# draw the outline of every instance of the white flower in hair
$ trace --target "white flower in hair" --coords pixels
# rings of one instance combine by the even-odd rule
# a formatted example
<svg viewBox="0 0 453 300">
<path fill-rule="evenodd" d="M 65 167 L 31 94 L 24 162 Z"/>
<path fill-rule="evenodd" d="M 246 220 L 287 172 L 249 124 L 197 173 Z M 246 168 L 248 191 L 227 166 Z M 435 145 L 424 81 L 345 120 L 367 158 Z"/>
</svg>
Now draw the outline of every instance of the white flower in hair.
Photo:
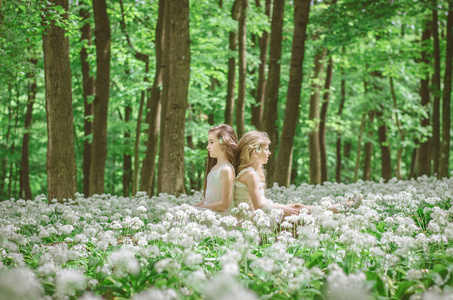
<svg viewBox="0 0 453 300">
<path fill-rule="evenodd" d="M 221 135 L 218 140 L 219 144 L 223 144 L 223 139 Z"/>
<path fill-rule="evenodd" d="M 255 148 L 255 149 L 257 153 L 261 153 L 261 146 L 260 145 L 256 145 Z"/>
</svg>

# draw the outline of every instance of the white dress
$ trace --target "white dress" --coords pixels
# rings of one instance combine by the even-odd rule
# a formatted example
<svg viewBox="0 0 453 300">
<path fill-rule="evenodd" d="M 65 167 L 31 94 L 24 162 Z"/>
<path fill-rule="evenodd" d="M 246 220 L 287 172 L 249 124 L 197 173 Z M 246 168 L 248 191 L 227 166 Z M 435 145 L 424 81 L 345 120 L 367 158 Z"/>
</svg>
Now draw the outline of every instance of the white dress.
<svg viewBox="0 0 453 300">
<path fill-rule="evenodd" d="M 234 199 L 233 203 L 236 208 L 240 203 L 245 203 L 249 205 L 251 212 L 255 209 L 253 204 L 246 184 L 243 183 L 238 180 L 244 173 L 249 172 L 255 172 L 257 176 L 259 176 L 256 170 L 252 167 L 248 167 L 237 174 L 235 183 L 234 194 Z M 261 201 L 264 205 L 263 210 L 269 210 L 273 208 L 274 204 L 272 200 L 266 199 L 265 194 L 265 182 L 260 181 L 259 190 Z"/>
<path fill-rule="evenodd" d="M 230 166 L 234 172 L 233 164 L 227 163 L 222 165 L 217 169 L 210 171 L 207 177 L 207 181 L 205 199 L 205 204 L 210 204 L 221 201 L 222 191 L 222 186 L 220 177 L 220 173 L 222 169 L 226 166 Z M 227 213 L 231 210 L 232 206 L 232 198 L 235 192 L 232 192 L 230 199 L 230 208 L 225 211 L 220 213 Z"/>
</svg>

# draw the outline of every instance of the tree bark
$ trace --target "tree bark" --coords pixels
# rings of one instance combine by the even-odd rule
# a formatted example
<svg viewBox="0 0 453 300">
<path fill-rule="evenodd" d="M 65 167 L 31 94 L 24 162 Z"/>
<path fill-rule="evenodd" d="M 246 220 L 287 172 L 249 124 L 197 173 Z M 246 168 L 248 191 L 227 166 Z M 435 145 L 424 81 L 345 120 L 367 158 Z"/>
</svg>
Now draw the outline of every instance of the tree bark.
<svg viewBox="0 0 453 300">
<path fill-rule="evenodd" d="M 341 138 L 341 132 L 339 131 L 337 132 L 336 149 L 336 180 L 338 183 L 341 182 L 342 157 L 341 148 L 342 143 Z M 341 98 L 338 112 L 338 116 L 341 117 L 344 106 L 346 95 L 346 86 L 345 73 L 343 67 L 341 69 L 341 74 L 342 78 L 341 83 Z M 345 49 L 343 46 L 343 54 L 345 53 Z"/>
<path fill-rule="evenodd" d="M 88 137 L 92 134 L 93 128 L 93 123 L 92 118 L 94 114 L 94 105 L 92 101 L 89 101 L 89 97 L 93 96 L 95 93 L 94 77 L 90 73 L 90 68 L 88 60 L 88 56 L 87 47 L 91 46 L 92 43 L 91 38 L 91 27 L 89 21 L 89 11 L 81 7 L 80 14 L 83 23 L 85 23 L 81 29 L 81 38 L 82 42 L 85 41 L 86 45 L 82 46 L 81 53 L 81 61 L 83 84 L 84 112 L 84 137 L 83 160 L 83 194 L 87 196 L 89 195 L 89 179 L 91 159 L 92 151 L 91 147 L 92 143 Z"/>
<path fill-rule="evenodd" d="M 424 175 L 431 176 L 431 167 L 430 144 L 430 137 L 422 137 L 422 140 L 420 144 L 419 155 L 418 167 L 419 173 L 418 171 L 419 176 Z M 420 89 L 421 105 L 425 110 L 428 116 L 422 116 L 421 125 L 423 128 L 427 128 L 430 124 L 429 112 L 427 109 L 430 101 L 429 88 L 429 72 L 425 72 L 425 73 L 421 75 L 420 84 Z M 426 21 L 425 27 L 422 32 L 422 36 L 421 43 L 422 49 L 425 49 L 430 39 L 430 29 L 431 25 Z M 428 66 L 429 62 L 428 56 L 425 50 L 421 50 L 421 59 L 420 63 L 424 66 L 421 67 L 425 70 Z"/>
<path fill-rule="evenodd" d="M 276 151 L 278 143 L 278 134 L 276 122 L 278 115 L 278 95 L 280 80 L 280 66 L 282 42 L 283 18 L 285 1 L 279 0 L 275 1 L 273 6 L 271 27 L 269 60 L 268 65 L 268 76 L 265 91 L 265 95 L 262 127 L 260 130 L 267 132 L 271 141 L 270 149 L 272 153 L 276 154 Z M 268 183 L 273 183 L 273 175 L 276 155 L 271 155 L 266 166 L 268 175 L 267 179 Z"/>
<path fill-rule="evenodd" d="M 327 171 L 327 160 L 326 137 L 326 129 L 327 113 L 329 101 L 331 82 L 332 81 L 333 65 L 332 57 L 330 55 L 326 73 L 326 77 L 323 96 L 323 102 L 321 108 L 319 131 L 320 154 L 321 162 L 321 182 L 324 182 L 328 180 Z"/>
<path fill-rule="evenodd" d="M 321 184 L 321 162 L 320 153 L 319 130 L 320 111 L 319 106 L 320 102 L 321 78 L 321 73 L 323 72 L 324 62 L 323 62 L 326 52 L 325 48 L 317 49 L 314 59 L 314 65 L 313 76 L 311 79 L 311 88 L 310 105 L 309 118 L 312 127 L 309 133 L 309 162 L 310 184 Z"/>
<path fill-rule="evenodd" d="M 47 175 L 49 199 L 58 199 L 61 203 L 64 199 L 73 198 L 77 190 L 77 183 L 74 142 L 73 116 L 70 63 L 69 56 L 69 42 L 65 30 L 52 22 L 43 35 L 43 43 L 46 97 L 47 129 L 48 140 L 47 153 Z M 50 5 L 60 5 L 67 13 L 69 4 L 67 0 L 50 0 Z"/>
<path fill-rule="evenodd" d="M 29 160 L 29 150 L 30 130 L 32 119 L 33 105 L 35 101 L 36 97 L 37 89 L 37 83 L 34 70 L 29 72 L 28 72 L 27 76 L 30 81 L 29 85 L 28 96 L 28 101 L 26 114 L 25 119 L 25 132 L 23 136 L 22 151 L 21 163 L 20 180 L 20 197 L 24 199 L 28 200 L 32 199 L 32 195 L 29 176 L 30 171 Z M 29 59 L 34 68 L 38 61 L 35 59 Z"/>
<path fill-rule="evenodd" d="M 235 100 L 235 78 L 236 60 L 233 54 L 236 50 L 237 46 L 237 41 L 238 35 L 237 30 L 233 32 L 229 32 L 229 43 L 230 57 L 228 60 L 228 81 L 226 101 L 225 118 L 225 124 L 228 124 L 233 127 L 234 98 Z M 232 19 L 238 21 L 239 17 L 240 0 L 235 0 L 231 13 Z"/>
<path fill-rule="evenodd" d="M 166 2 L 168 15 L 166 19 L 165 41 L 164 56 L 166 57 L 164 63 L 168 63 L 168 67 L 165 71 L 164 78 L 163 103 L 162 134 L 165 138 L 161 142 L 159 165 L 158 192 L 174 194 L 178 195 L 184 193 L 184 162 L 185 122 L 185 113 L 187 106 L 187 102 L 190 73 L 190 49 L 189 26 L 189 5 L 188 0 L 177 0 Z M 165 165 L 165 170 L 161 167 Z"/>
<path fill-rule="evenodd" d="M 354 174 L 354 182 L 357 182 L 358 178 L 358 172 L 360 164 L 360 159 L 362 146 L 362 142 L 363 134 L 365 126 L 366 114 L 363 114 L 362 116 L 361 123 L 359 131 L 358 142 L 357 152 L 355 165 Z"/>
<path fill-rule="evenodd" d="M 369 139 L 365 144 L 365 154 L 364 163 L 363 180 L 366 181 L 370 180 L 371 176 L 371 161 L 372 157 L 373 145 L 371 141 L 372 140 L 373 132 L 373 127 L 372 129 L 374 119 L 375 111 L 373 110 L 368 113 L 368 115 L 369 121 L 367 130 L 368 132 L 368 139 Z"/>
<path fill-rule="evenodd" d="M 306 34 L 309 16 L 310 4 L 310 0 L 299 0 L 294 2 L 294 26 L 293 40 L 291 54 L 291 59 L 290 74 L 288 86 L 284 121 L 282 131 L 280 147 L 273 179 L 281 186 L 288 186 L 290 182 L 291 166 L 292 160 L 291 156 L 296 128 L 299 118 L 299 114 L 301 86 L 303 78 L 303 64 L 305 49 Z"/>
<path fill-rule="evenodd" d="M 1 164 L 2 176 L 0 180 L 0 195 L 3 195 L 3 191 L 5 187 L 7 170 L 8 161 L 8 157 L 6 153 L 9 151 L 8 148 L 10 138 L 11 134 L 11 127 L 12 129 L 11 123 L 13 114 L 12 111 L 13 111 L 12 106 L 12 85 L 10 81 L 8 84 L 8 107 L 7 105 L 8 111 L 8 120 L 7 124 L 8 124 L 6 131 L 4 142 L 4 152 L 5 154 L 2 160 Z"/>
<path fill-rule="evenodd" d="M 239 19 L 239 25 L 238 32 L 239 30 L 238 41 L 239 51 L 238 55 L 239 65 L 239 75 L 238 92 L 238 96 L 236 108 L 236 124 L 237 130 L 236 132 L 239 139 L 244 135 L 245 131 L 244 111 L 245 109 L 246 87 L 247 68 L 246 57 L 247 52 L 246 47 L 246 24 L 247 20 L 248 0 L 241 0 L 240 14 Z"/>
<path fill-rule="evenodd" d="M 92 153 L 92 158 L 90 166 L 90 180 L 89 195 L 104 193 L 104 188 L 105 166 L 107 154 L 107 130 L 108 110 L 109 96 L 110 74 L 110 58 L 111 54 L 110 47 L 111 36 L 110 27 L 107 11 L 107 7 L 106 0 L 93 1 L 93 6 L 95 25 L 96 60 L 97 70 L 95 84 L 96 93 L 94 103 L 94 119 L 93 130 Z"/>
<path fill-rule="evenodd" d="M 258 79 L 256 95 L 255 100 L 255 104 L 252 108 L 252 118 L 251 123 L 259 130 L 261 127 L 263 116 L 263 112 L 265 95 L 266 77 L 265 79 L 266 71 L 267 53 L 268 49 L 269 39 L 269 34 L 267 31 L 263 31 L 262 36 L 258 38 L 260 49 L 260 63 L 258 73 Z M 265 13 L 270 20 L 270 12 L 271 0 L 266 0 L 265 7 Z M 260 8 L 260 0 L 256 0 L 256 6 Z"/>
<path fill-rule="evenodd" d="M 389 77 L 390 83 L 390 88 L 394 106 L 395 112 L 395 118 L 397 127 L 401 140 L 403 144 L 405 140 L 404 130 L 402 128 L 401 123 L 398 112 L 398 108 L 396 96 L 394 88 L 393 79 L 392 77 Z M 401 145 L 399 148 L 398 146 L 397 157 L 396 168 L 395 172 L 398 179 L 402 179 L 402 152 L 403 148 Z"/>
<path fill-rule="evenodd" d="M 132 156 L 126 152 L 123 155 L 123 195 L 127 198 L 130 194 L 131 177 L 132 171 Z M 124 120 L 126 125 L 129 121 L 130 123 L 130 117 L 132 112 L 132 108 L 129 104 L 125 108 L 125 116 Z M 129 140 L 131 135 L 129 130 L 126 130 L 124 134 L 125 140 Z"/>
<path fill-rule="evenodd" d="M 450 2 L 449 7 L 447 22 L 446 38 L 447 42 L 446 51 L 445 67 L 444 84 L 442 106 L 442 139 L 440 152 L 439 171 L 439 177 L 449 177 L 448 171 L 449 163 L 450 140 L 451 118 L 450 112 L 451 110 L 450 106 L 451 100 L 452 78 L 453 47 L 453 3 Z"/>
<path fill-rule="evenodd" d="M 381 167 L 382 177 L 387 183 L 391 178 L 392 169 L 391 166 L 391 154 L 390 147 L 387 140 L 387 127 L 385 121 L 383 117 L 383 109 L 384 111 L 383 105 L 380 105 L 380 110 L 378 110 L 377 115 L 380 124 L 378 130 L 379 139 L 381 152 Z"/>
<path fill-rule="evenodd" d="M 164 40 L 165 24 L 165 0 L 159 0 L 159 6 L 158 19 L 156 29 L 155 47 L 156 51 L 156 69 L 152 88 L 151 89 L 151 95 L 148 99 L 146 120 L 149 125 L 148 130 L 148 137 L 146 147 L 145 159 L 143 161 L 141 172 L 140 190 L 146 192 L 149 196 L 153 196 L 153 183 L 155 171 L 156 159 L 160 125 L 162 78 L 163 70 L 165 67 L 162 60 Z"/>
<path fill-rule="evenodd" d="M 431 153 L 433 164 L 433 171 L 436 176 L 440 175 L 439 174 L 440 138 L 440 106 L 441 84 L 440 50 L 438 28 L 437 0 L 433 0 L 432 19 L 433 52 L 434 62 L 434 72 L 432 78 L 433 109 L 432 118 L 432 126 L 433 130 L 431 142 Z"/>
</svg>

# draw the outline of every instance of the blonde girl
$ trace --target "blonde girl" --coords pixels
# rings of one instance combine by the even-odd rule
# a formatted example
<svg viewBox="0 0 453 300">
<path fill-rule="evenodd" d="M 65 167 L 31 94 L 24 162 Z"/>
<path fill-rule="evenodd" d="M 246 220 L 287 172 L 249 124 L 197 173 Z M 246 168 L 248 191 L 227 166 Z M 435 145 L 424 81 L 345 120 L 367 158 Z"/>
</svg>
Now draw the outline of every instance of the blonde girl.
<svg viewBox="0 0 453 300">
<path fill-rule="evenodd" d="M 309 206 L 297 203 L 283 205 L 273 203 L 273 201 L 265 197 L 265 186 L 266 176 L 262 164 L 266 164 L 271 153 L 269 147 L 271 142 L 266 132 L 252 131 L 245 134 L 239 142 L 238 149 L 239 156 L 236 180 L 234 194 L 234 206 L 236 207 L 241 203 L 247 203 L 252 210 L 261 209 L 264 211 L 268 211 L 274 208 L 281 208 L 284 212 L 284 216 L 294 215 L 299 213 L 300 209 L 304 208 L 310 211 L 317 206 Z M 346 207 L 350 207 L 357 208 L 360 204 L 362 200 L 362 196 L 358 193 L 353 199 L 349 199 L 345 204 Z M 336 207 L 332 206 L 327 208 L 335 213 L 339 212 Z"/>
<path fill-rule="evenodd" d="M 226 124 L 221 124 L 210 129 L 208 133 L 208 143 L 207 147 L 208 153 L 205 182 L 204 187 L 204 199 L 194 206 L 201 208 L 209 209 L 223 213 L 228 213 L 232 205 L 233 192 L 233 188 L 235 177 L 235 173 L 237 150 L 237 137 L 232 127 Z"/>
</svg>

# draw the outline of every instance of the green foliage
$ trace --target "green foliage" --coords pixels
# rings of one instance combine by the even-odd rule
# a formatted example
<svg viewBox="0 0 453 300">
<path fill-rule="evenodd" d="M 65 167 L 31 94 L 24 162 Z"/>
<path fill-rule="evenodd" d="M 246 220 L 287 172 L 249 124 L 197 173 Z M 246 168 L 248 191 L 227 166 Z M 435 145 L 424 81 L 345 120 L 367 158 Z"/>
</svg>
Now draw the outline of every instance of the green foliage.
<svg viewBox="0 0 453 300">
<path fill-rule="evenodd" d="M 311 125 L 308 121 L 310 80 L 313 70 L 315 50 L 319 47 L 327 47 L 333 57 L 334 67 L 326 128 L 328 180 L 334 181 L 336 163 L 335 148 L 337 133 L 341 134 L 343 148 L 350 143 L 350 154 L 347 158 L 343 149 L 342 182 L 352 181 L 357 153 L 359 129 L 362 116 L 373 109 L 384 108 L 384 117 L 388 130 L 386 145 L 391 145 L 392 165 L 396 165 L 396 150 L 403 148 L 403 176 L 408 178 L 412 152 L 417 146 L 416 141 L 423 142 L 432 135 L 431 129 L 420 127 L 420 118 L 431 115 L 431 108 L 421 108 L 419 92 L 420 78 L 433 71 L 432 63 L 420 64 L 421 50 L 426 51 L 428 56 L 432 56 L 432 43 L 420 45 L 421 33 L 433 8 L 431 2 L 406 0 L 398 1 L 339 0 L 334 3 L 317 1 L 311 6 L 304 58 L 300 116 L 294 142 L 293 159 L 295 171 L 292 183 L 297 184 L 309 181 L 308 132 Z M 42 42 L 42 36 L 51 21 L 65 29 L 69 38 L 73 93 L 74 124 L 78 183 L 78 191 L 82 190 L 83 141 L 92 137 L 84 137 L 83 124 L 84 117 L 82 72 L 80 61 L 80 52 L 83 46 L 87 46 L 90 74 L 96 76 L 95 35 L 91 1 L 71 2 L 67 20 L 62 7 L 50 6 L 45 0 L 27 1 L 2 1 L 0 9 L 0 89 L 0 158 L 0 174 L 4 182 L 0 191 L 0 200 L 19 194 L 20 153 L 29 85 L 28 74 L 35 73 L 38 89 L 30 132 L 30 173 L 33 195 L 46 192 L 46 121 Z M 123 154 L 132 155 L 141 93 L 151 87 L 155 70 L 155 32 L 158 13 L 158 1 L 145 0 L 141 1 L 123 0 L 124 17 L 119 1 L 108 2 L 108 11 L 112 34 L 111 85 L 109 109 L 106 193 L 118 193 L 122 192 Z M 191 72 L 188 101 L 191 105 L 186 114 L 186 135 L 192 138 L 194 148 L 186 144 L 185 158 L 187 192 L 202 186 L 206 156 L 206 137 L 210 119 L 216 125 L 224 122 L 224 114 L 227 83 L 228 59 L 237 56 L 237 51 L 229 51 L 229 32 L 237 30 L 238 22 L 231 17 L 233 1 L 216 1 L 190 1 Z M 251 0 L 247 13 L 247 89 L 245 118 L 246 130 L 256 129 L 251 125 L 251 109 L 255 104 L 254 93 L 258 81 L 259 49 L 257 42 L 263 31 L 270 32 L 270 21 L 264 13 L 264 0 L 259 7 Z M 281 132 L 286 101 L 294 23 L 294 8 L 291 2 L 286 2 L 284 14 L 283 33 L 277 128 Z M 377 136 L 378 120 L 371 124 L 367 122 L 362 141 L 373 143 L 372 166 L 372 180 L 379 180 L 381 172 L 379 144 Z M 447 1 L 439 0 L 438 4 L 442 69 L 445 53 L 445 39 L 441 37 L 445 30 Z M 85 23 L 91 26 L 93 43 L 89 46 L 80 40 L 80 29 Z M 140 135 L 140 167 L 144 157 L 146 139 L 145 108 Z M 341 98 L 341 80 L 346 82 L 344 110 L 340 117 L 338 113 Z M 138 52 L 148 55 L 150 64 L 149 73 L 145 73 L 145 64 L 134 56 Z M 126 105 L 132 108 L 131 120 L 126 124 L 124 117 Z M 393 103 L 389 81 L 390 76 L 393 80 L 397 107 Z M 91 13 L 84 23 L 80 16 L 81 8 Z M 402 142 L 395 118 L 400 121 L 405 138 Z M 363 168 L 363 144 L 359 172 L 359 179 Z M 29 62 L 31 57 L 38 60 L 37 66 Z M 372 76 L 373 72 L 381 73 L 382 77 Z M 368 129 L 376 133 L 370 137 L 367 133 Z M 320 83 L 324 85 L 324 74 Z M 125 34 L 129 36 L 130 46 Z"/>
</svg>

